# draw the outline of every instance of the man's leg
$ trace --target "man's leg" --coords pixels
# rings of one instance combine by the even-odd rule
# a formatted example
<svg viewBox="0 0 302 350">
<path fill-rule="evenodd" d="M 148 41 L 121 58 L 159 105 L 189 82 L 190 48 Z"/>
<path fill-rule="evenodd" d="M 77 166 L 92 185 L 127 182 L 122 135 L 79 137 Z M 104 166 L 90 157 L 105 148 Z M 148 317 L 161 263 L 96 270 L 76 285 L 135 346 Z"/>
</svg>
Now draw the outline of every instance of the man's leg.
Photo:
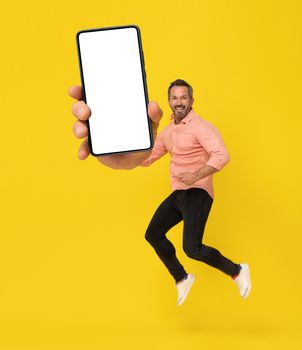
<svg viewBox="0 0 302 350">
<path fill-rule="evenodd" d="M 183 267 L 180 263 L 176 256 L 176 251 L 174 246 L 166 237 L 166 233 L 183 219 L 181 212 L 177 208 L 176 204 L 178 193 L 178 191 L 175 191 L 163 201 L 157 209 L 147 229 L 145 236 L 146 240 L 152 245 L 157 254 L 174 278 L 176 282 L 178 282 L 185 278 L 187 274 Z"/>
<path fill-rule="evenodd" d="M 226 274 L 233 277 L 239 274 L 240 270 L 239 264 L 236 264 L 222 255 L 217 249 L 202 244 L 203 235 L 206 224 L 212 205 L 213 199 L 205 190 L 196 188 L 192 189 L 186 190 L 183 199 L 182 212 L 184 221 L 183 244 L 184 251 L 189 257 L 203 262 L 220 270 Z"/>
</svg>

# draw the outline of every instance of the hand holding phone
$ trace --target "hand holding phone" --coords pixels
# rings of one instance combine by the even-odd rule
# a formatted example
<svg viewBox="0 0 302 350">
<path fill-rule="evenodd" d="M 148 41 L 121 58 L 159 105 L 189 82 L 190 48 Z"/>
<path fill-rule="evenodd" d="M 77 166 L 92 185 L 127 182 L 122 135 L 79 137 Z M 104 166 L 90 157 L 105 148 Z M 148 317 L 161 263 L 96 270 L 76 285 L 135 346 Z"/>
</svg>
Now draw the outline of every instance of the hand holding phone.
<svg viewBox="0 0 302 350">
<path fill-rule="evenodd" d="M 78 156 L 81 161 L 85 159 L 90 155 L 90 150 L 88 140 L 88 132 L 87 121 L 90 116 L 90 109 L 82 99 L 82 88 L 79 86 L 73 86 L 69 88 L 68 92 L 71 97 L 77 100 L 72 107 L 72 112 L 77 119 L 73 126 L 73 131 L 76 137 L 81 139 L 85 138 L 78 151 Z M 123 169 L 128 170 L 140 165 L 142 161 L 148 158 L 151 152 L 150 150 L 145 152 L 133 153 L 117 154 L 106 156 L 97 156 L 98 161 L 104 165 L 116 169 Z M 163 113 L 157 102 L 153 101 L 148 103 L 148 113 L 152 121 L 153 137 L 155 139 L 160 120 Z"/>
</svg>

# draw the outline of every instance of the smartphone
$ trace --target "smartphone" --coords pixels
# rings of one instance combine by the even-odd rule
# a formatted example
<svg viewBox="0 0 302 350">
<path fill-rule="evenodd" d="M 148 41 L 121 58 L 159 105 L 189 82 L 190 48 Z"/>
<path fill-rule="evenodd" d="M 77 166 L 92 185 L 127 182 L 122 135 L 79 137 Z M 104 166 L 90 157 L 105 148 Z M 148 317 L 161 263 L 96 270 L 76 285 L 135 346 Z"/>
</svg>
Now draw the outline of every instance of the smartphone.
<svg viewBox="0 0 302 350">
<path fill-rule="evenodd" d="M 76 39 L 83 95 L 83 99 L 92 112 L 88 122 L 88 138 L 91 154 L 97 156 L 150 150 L 153 146 L 152 124 L 148 114 L 148 96 L 145 67 L 140 28 L 136 25 L 119 26 L 82 30 L 76 33 Z"/>
</svg>

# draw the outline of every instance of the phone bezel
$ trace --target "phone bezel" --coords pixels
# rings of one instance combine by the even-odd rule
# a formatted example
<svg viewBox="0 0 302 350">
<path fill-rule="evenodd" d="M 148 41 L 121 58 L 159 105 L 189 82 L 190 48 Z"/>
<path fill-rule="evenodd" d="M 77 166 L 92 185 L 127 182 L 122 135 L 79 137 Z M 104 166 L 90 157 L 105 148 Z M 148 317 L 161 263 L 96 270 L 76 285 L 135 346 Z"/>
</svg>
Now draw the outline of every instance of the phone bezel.
<svg viewBox="0 0 302 350">
<path fill-rule="evenodd" d="M 146 112 L 148 124 L 150 144 L 150 147 L 142 149 L 129 150 L 104 153 L 97 154 L 93 152 L 92 147 L 91 135 L 90 128 L 89 119 L 87 120 L 88 132 L 88 141 L 90 152 L 93 156 L 103 156 L 117 154 L 121 154 L 148 151 L 152 149 L 154 145 L 153 131 L 152 126 L 152 121 L 148 113 L 148 108 L 149 100 L 148 93 L 146 76 L 144 55 L 142 45 L 141 33 L 140 29 L 137 25 L 133 24 L 128 25 L 114 26 L 109 27 L 93 28 L 89 29 L 81 30 L 76 33 L 76 41 L 80 73 L 82 89 L 82 98 L 85 103 L 87 103 L 86 98 L 84 78 L 79 40 L 79 36 L 83 33 L 90 32 L 111 30 L 131 28 L 135 28 L 137 33 L 137 37 L 139 46 L 141 69 L 143 79 L 144 93 L 145 98 Z"/>
</svg>

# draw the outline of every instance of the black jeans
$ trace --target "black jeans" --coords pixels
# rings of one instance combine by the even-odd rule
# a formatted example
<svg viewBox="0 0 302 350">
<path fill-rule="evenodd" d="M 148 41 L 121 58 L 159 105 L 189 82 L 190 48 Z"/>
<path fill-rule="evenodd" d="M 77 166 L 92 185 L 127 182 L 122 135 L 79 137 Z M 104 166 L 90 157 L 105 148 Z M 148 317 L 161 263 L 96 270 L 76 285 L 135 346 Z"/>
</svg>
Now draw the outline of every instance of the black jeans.
<svg viewBox="0 0 302 350">
<path fill-rule="evenodd" d="M 208 194 L 206 190 L 198 188 L 192 188 L 187 190 L 175 190 L 163 201 L 157 209 L 147 229 L 145 236 L 146 240 L 150 243 L 177 283 L 186 277 L 187 273 L 177 258 L 174 245 L 167 239 L 166 234 L 170 229 L 181 221 L 184 220 L 183 237 L 183 249 L 187 256 L 205 263 L 220 270 L 226 274 L 232 276 L 239 274 L 240 269 L 239 265 L 234 263 L 225 257 L 216 249 L 202 244 L 202 239 L 208 216 L 212 206 L 213 198 Z"/>
</svg>

